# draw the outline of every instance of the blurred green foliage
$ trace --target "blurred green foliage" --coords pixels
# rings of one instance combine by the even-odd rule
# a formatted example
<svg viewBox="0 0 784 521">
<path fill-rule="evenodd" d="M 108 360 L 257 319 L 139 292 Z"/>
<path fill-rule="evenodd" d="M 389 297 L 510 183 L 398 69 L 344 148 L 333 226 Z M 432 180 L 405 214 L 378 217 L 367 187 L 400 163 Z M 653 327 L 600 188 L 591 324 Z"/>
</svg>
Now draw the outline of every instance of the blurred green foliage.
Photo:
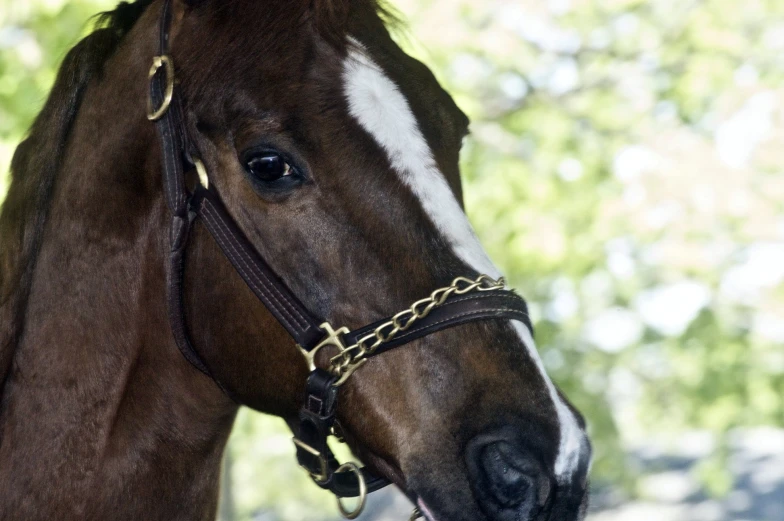
<svg viewBox="0 0 784 521">
<path fill-rule="evenodd" d="M 538 345 L 549 372 L 590 421 L 596 448 L 595 478 L 626 484 L 631 470 L 619 455 L 652 431 L 676 434 L 686 428 L 707 428 L 721 433 L 736 425 L 784 422 L 784 299 L 784 212 L 783 157 L 777 146 L 782 135 L 784 54 L 784 3 L 745 1 L 742 11 L 734 1 L 531 1 L 507 2 L 402 2 L 412 23 L 410 31 L 422 44 L 414 47 L 473 118 L 473 135 L 463 154 L 467 209 L 486 247 L 535 308 Z"/>
<path fill-rule="evenodd" d="M 489 252 L 532 304 L 541 354 L 553 378 L 588 418 L 596 452 L 594 481 L 625 486 L 635 474 L 622 455 L 648 436 L 661 432 L 674 438 L 685 429 L 704 428 L 720 434 L 737 425 L 784 424 L 784 185 L 782 143 L 784 127 L 784 3 L 772 0 L 719 0 L 491 0 L 400 0 L 392 3 L 404 13 L 408 26 L 397 35 L 399 42 L 429 65 L 474 122 L 462 156 L 467 210 Z M 112 6 L 112 0 L 4 0 L 0 7 L 0 173 L 6 172 L 12 150 L 39 109 L 62 56 L 86 29 L 88 16 Z M 266 509 L 287 520 L 303 519 L 331 498 L 314 488 L 294 465 L 289 440 L 281 423 L 243 411 L 232 439 L 232 509 L 241 520 Z"/>
<path fill-rule="evenodd" d="M 0 198 L 4 195 L 7 188 L 7 175 L 13 151 L 42 105 L 54 80 L 57 68 L 67 52 L 90 27 L 88 21 L 89 17 L 112 6 L 112 2 L 101 0 L 81 0 L 70 2 L 55 0 L 33 0 L 21 2 L 2 0 L 0 4 Z"/>
</svg>

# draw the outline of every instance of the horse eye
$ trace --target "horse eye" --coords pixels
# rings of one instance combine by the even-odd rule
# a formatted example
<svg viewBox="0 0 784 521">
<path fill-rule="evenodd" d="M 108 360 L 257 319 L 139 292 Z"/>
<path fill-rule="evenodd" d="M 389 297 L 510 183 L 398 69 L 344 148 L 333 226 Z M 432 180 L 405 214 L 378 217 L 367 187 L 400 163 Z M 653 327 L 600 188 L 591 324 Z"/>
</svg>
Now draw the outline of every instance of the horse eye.
<svg viewBox="0 0 784 521">
<path fill-rule="evenodd" d="M 253 157 L 248 160 L 246 166 L 249 172 L 257 179 L 266 182 L 272 182 L 292 174 L 292 168 L 279 154 L 267 152 Z"/>
</svg>

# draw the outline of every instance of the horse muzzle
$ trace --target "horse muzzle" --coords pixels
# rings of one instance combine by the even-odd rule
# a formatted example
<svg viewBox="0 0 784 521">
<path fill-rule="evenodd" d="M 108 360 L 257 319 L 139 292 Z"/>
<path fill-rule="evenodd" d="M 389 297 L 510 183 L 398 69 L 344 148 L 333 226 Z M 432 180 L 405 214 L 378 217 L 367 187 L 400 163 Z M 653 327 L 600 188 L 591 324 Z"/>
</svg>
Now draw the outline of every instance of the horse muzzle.
<svg viewBox="0 0 784 521">
<path fill-rule="evenodd" d="M 533 451 L 512 437 L 494 433 L 476 437 L 469 444 L 465 454 L 466 464 L 474 496 L 484 514 L 492 521 L 512 521 L 537 519 L 537 515 L 545 508 L 550 498 L 553 484 Z"/>
</svg>

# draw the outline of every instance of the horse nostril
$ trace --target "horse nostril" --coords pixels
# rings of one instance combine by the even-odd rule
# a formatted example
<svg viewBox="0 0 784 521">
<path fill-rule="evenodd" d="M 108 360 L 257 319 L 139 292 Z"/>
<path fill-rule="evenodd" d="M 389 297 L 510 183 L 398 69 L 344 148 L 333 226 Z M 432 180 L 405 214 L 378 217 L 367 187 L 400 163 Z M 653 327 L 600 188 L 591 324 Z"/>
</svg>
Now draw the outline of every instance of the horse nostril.
<svg viewBox="0 0 784 521">
<path fill-rule="evenodd" d="M 465 449 L 465 461 L 472 490 L 478 505 L 489 521 L 532 521 L 540 518 L 540 514 L 546 510 L 553 484 L 550 474 L 541 459 L 541 453 L 524 441 L 520 435 L 510 426 L 480 434 L 469 441 Z"/>
<path fill-rule="evenodd" d="M 529 500 L 533 492 L 533 477 L 526 472 L 528 469 L 525 461 L 512 445 L 504 441 L 498 441 L 484 446 L 480 452 L 480 467 L 484 476 L 486 484 L 497 503 L 504 508 L 514 508 Z"/>
</svg>

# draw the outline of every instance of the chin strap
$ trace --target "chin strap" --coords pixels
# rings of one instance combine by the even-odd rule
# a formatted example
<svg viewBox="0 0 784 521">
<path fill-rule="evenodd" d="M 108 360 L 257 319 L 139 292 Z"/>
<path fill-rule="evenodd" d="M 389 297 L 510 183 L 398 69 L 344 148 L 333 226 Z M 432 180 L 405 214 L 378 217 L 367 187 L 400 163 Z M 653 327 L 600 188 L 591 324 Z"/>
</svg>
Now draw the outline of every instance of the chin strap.
<svg viewBox="0 0 784 521">
<path fill-rule="evenodd" d="M 365 505 L 367 494 L 378 490 L 388 485 L 389 481 L 374 475 L 353 463 L 339 464 L 327 443 L 330 436 L 340 437 L 336 434 L 336 413 L 338 394 L 335 376 L 321 369 L 317 369 L 311 372 L 307 380 L 305 406 L 300 410 L 298 435 L 294 438 L 297 460 L 302 467 L 307 470 L 315 483 L 322 488 L 331 491 L 338 499 L 338 504 L 341 514 L 348 519 L 353 519 L 361 513 Z M 346 509 L 340 499 L 348 497 L 359 497 L 357 507 L 353 510 Z"/>
</svg>

